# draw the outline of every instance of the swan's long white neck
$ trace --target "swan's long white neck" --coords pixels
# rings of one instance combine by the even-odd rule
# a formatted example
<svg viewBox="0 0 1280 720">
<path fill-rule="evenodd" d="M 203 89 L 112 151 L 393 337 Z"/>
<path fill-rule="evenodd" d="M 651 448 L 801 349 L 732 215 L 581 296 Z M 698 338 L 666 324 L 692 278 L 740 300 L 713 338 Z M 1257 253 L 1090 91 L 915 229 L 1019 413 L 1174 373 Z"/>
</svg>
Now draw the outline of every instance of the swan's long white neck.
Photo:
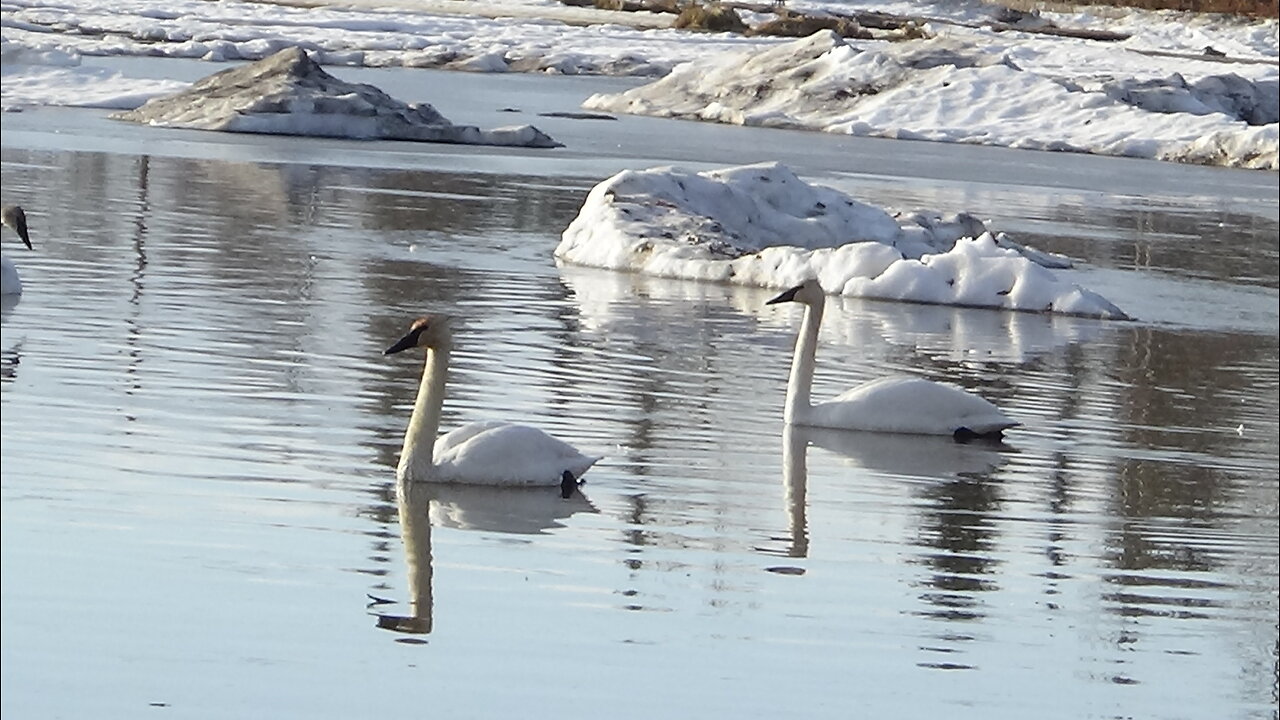
<svg viewBox="0 0 1280 720">
<path fill-rule="evenodd" d="M 818 333 L 824 310 L 824 300 L 820 299 L 816 304 L 805 303 L 805 311 L 800 332 L 796 344 L 788 383 L 784 417 L 786 423 L 801 423 L 812 407 L 810 397 L 818 338 Z"/>
<path fill-rule="evenodd" d="M 433 463 L 433 447 L 440 427 L 451 345 L 447 342 L 427 349 L 424 367 L 413 411 L 408 425 L 397 471 L 399 478 L 421 479 L 429 476 Z"/>
</svg>

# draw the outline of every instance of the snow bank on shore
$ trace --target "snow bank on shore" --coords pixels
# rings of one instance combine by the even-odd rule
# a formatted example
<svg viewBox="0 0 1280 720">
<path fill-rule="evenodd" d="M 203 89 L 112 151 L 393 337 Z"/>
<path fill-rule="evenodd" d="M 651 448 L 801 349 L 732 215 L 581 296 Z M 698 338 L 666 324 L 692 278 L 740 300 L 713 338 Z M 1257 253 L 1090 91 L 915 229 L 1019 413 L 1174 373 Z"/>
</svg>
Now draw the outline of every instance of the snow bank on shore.
<svg viewBox="0 0 1280 720">
<path fill-rule="evenodd" d="M 661 80 L 620 93 L 593 95 L 583 103 L 588 109 L 749 125 L 819 130 L 848 134 L 1175 160 L 1260 169 L 1280 168 L 1277 137 L 1280 84 L 1274 76 L 1253 81 L 1232 73 L 1206 75 L 1190 80 L 1176 73 L 1162 78 L 1064 77 L 1025 70 L 1014 57 L 1017 46 L 1000 42 L 980 44 L 944 37 L 859 49 L 827 30 L 808 37 L 761 51 L 728 54 L 682 65 Z"/>
</svg>

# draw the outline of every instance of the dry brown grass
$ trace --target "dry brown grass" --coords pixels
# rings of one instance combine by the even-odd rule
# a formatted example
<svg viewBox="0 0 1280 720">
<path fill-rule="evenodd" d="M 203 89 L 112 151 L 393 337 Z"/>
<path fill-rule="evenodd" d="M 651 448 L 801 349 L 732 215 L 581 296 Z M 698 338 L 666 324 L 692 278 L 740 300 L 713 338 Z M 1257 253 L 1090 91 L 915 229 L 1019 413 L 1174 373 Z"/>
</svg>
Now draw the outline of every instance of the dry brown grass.
<svg viewBox="0 0 1280 720">
<path fill-rule="evenodd" d="M 675 28 L 703 30 L 711 32 L 732 32 L 743 33 L 747 32 L 747 26 L 733 8 L 716 3 L 699 4 L 695 3 L 684 8 L 677 17 L 674 24 Z"/>
<path fill-rule="evenodd" d="M 844 37 L 867 39 L 873 37 L 855 21 L 847 18 L 811 16 L 792 14 L 787 14 L 764 22 L 751 29 L 751 34 L 793 37 L 807 37 L 822 29 L 829 29 Z"/>
<path fill-rule="evenodd" d="M 580 6 L 592 6 L 600 9 L 633 12 L 648 12 L 676 14 L 680 12 L 681 6 L 677 0 L 561 0 L 562 3 Z"/>
<path fill-rule="evenodd" d="M 1021 10 L 1045 9 L 1050 10 L 1060 10 L 1078 6 L 1097 6 L 1128 7 L 1152 10 L 1179 10 L 1206 13 L 1220 13 L 1254 17 L 1275 18 L 1280 17 L 1280 4 L 1275 0 L 1067 0 L 1046 1 L 1042 0 L 999 0 L 997 4 Z"/>
</svg>

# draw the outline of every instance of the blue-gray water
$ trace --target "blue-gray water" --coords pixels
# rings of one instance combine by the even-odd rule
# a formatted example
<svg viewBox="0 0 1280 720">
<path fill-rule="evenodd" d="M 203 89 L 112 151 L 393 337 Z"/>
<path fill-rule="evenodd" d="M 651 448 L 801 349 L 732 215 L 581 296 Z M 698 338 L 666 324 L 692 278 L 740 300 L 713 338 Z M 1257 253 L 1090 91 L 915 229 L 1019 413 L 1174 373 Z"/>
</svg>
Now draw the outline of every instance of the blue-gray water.
<svg viewBox="0 0 1280 720">
<path fill-rule="evenodd" d="M 45 111 L 4 119 L 3 200 L 27 206 L 36 252 L 5 239 L 28 288 L 3 321 L 2 708 L 5 717 L 660 717 L 1274 718 L 1277 688 L 1277 224 L 1274 174 L 817 136 L 626 118 L 606 127 L 552 120 L 567 149 L 550 153 L 216 136 L 109 124 L 95 111 Z M 590 186 L 609 171 L 687 152 L 700 163 L 727 162 L 743 141 L 877 204 L 973 211 L 1036 245 L 1085 260 L 1074 276 L 1140 317 L 1132 324 L 833 299 L 819 349 L 817 397 L 893 371 L 915 373 L 976 389 L 1024 423 L 1000 449 L 912 438 L 784 431 L 779 416 L 798 312 L 763 307 L 767 292 L 556 266 L 550 252 Z M 425 310 L 462 315 L 445 425 L 497 417 L 533 423 L 606 458 L 588 474 L 583 497 L 567 502 L 545 494 L 421 488 L 398 507 L 393 472 L 421 361 L 379 353 Z M 900 153 L 919 175 L 869 168 L 865 153 Z M 603 148 L 632 129 L 671 144 Z M 548 80 L 462 77 L 468 83 L 544 83 Z"/>
</svg>

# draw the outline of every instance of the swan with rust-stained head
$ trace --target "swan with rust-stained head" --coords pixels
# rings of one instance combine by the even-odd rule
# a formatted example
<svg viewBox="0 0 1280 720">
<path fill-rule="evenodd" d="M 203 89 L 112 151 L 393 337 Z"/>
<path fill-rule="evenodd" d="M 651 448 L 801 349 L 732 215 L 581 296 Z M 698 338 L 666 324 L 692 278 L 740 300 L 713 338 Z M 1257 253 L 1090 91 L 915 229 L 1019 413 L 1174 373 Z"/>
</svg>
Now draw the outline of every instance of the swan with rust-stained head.
<svg viewBox="0 0 1280 720">
<path fill-rule="evenodd" d="M 556 486 L 565 495 L 571 495 L 579 477 L 600 458 L 585 455 L 572 446 L 534 427 L 497 421 L 471 423 L 438 437 L 453 338 L 449 317 L 433 314 L 413 321 L 408 333 L 383 353 L 389 355 L 413 348 L 425 348 L 425 364 L 397 470 L 398 477 L 404 480 L 510 486 Z"/>
<path fill-rule="evenodd" d="M 961 440 L 977 437 L 999 438 L 1004 430 L 1019 425 L 985 399 L 953 386 L 913 377 L 888 377 L 862 384 L 826 402 L 811 405 L 810 396 L 819 331 L 826 299 L 825 293 L 816 279 L 809 279 L 771 299 L 766 304 L 797 302 L 806 307 L 795 349 L 787 390 L 784 418 L 788 424 L 851 430 L 933 435 L 949 435 Z"/>
<path fill-rule="evenodd" d="M 0 209 L 0 223 L 16 232 L 28 249 L 33 249 L 28 232 L 25 214 L 21 206 L 7 205 Z M 16 295 L 22 293 L 22 284 L 15 264 L 7 257 L 0 256 L 0 294 L 7 295 Z"/>
</svg>

